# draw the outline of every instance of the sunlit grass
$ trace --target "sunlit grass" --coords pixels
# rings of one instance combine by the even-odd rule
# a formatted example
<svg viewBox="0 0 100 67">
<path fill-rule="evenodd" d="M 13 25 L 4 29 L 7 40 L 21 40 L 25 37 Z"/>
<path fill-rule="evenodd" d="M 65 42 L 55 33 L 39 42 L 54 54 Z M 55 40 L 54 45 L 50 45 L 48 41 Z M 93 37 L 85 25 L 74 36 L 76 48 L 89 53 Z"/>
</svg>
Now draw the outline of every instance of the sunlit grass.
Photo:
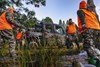
<svg viewBox="0 0 100 67">
<path fill-rule="evenodd" d="M 17 65 L 19 67 L 57 67 L 58 63 L 60 65 L 62 65 L 62 62 L 64 62 L 59 60 L 61 57 L 62 56 L 69 54 L 75 54 L 73 53 L 77 52 L 77 48 L 78 47 L 74 46 L 70 49 L 67 49 L 66 46 L 58 47 L 57 45 L 55 46 L 44 46 L 46 47 L 42 46 L 41 46 L 36 49 L 30 49 L 24 48 L 26 46 L 24 46 L 23 45 L 23 49 L 19 50 L 16 50 L 17 56 L 18 54 L 17 62 L 16 62 L 12 65 Z M 0 48 L 1 53 L 0 54 L 1 55 L 4 57 L 8 55 L 9 53 L 8 47 L 9 48 L 8 44 L 5 44 L 1 50 Z M 12 63 L 11 64 L 9 60 L 8 62 L 4 63 L 6 62 L 1 63 L 5 66 L 3 67 L 10 67 L 7 65 L 11 65 Z"/>
</svg>

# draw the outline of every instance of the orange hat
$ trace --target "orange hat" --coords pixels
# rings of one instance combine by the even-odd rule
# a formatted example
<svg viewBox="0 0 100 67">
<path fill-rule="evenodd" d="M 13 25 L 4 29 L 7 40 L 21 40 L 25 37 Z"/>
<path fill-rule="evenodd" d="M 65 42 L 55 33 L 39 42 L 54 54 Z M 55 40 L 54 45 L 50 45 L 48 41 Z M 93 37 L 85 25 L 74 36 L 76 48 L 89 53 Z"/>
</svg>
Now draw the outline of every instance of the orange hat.
<svg viewBox="0 0 100 67">
<path fill-rule="evenodd" d="M 80 2 L 80 4 L 79 9 L 86 8 L 87 7 L 87 3 L 83 0 Z"/>
</svg>

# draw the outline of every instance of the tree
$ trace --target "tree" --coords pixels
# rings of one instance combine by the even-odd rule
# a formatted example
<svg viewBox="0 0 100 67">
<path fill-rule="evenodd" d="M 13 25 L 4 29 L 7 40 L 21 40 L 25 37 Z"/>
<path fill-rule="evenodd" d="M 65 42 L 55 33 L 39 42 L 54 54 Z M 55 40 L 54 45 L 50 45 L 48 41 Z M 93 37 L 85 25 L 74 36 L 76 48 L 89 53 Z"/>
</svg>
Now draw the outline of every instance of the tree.
<svg viewBox="0 0 100 67">
<path fill-rule="evenodd" d="M 64 20 L 63 22 L 60 18 L 59 23 L 59 25 L 61 25 L 65 33 L 66 29 L 66 25 Z"/>
<path fill-rule="evenodd" d="M 33 16 L 35 16 L 35 12 L 30 10 L 23 5 L 24 2 L 27 6 L 28 5 L 30 4 L 36 6 L 34 7 L 39 7 L 41 4 L 41 6 L 45 6 L 46 5 L 46 1 L 44 0 L 0 0 L 0 14 L 8 8 L 5 6 L 9 6 L 18 7 L 14 10 L 16 10 L 16 18 L 15 19 L 22 24 L 27 27 L 32 27 L 35 23 L 36 25 L 37 21 L 33 19 L 35 19 L 37 18 Z M 26 13 L 24 14 L 20 13 L 23 11 Z"/>
<path fill-rule="evenodd" d="M 17 7 L 19 11 L 23 11 L 24 10 L 28 12 L 29 10 L 29 9 L 24 7 L 23 3 L 26 3 L 24 4 L 29 5 L 30 4 L 35 6 L 35 7 L 39 7 L 40 5 L 45 6 L 46 5 L 46 1 L 44 0 L 0 0 L 0 12 L 5 10 L 6 8 L 6 6 L 14 6 L 12 7 L 16 6 Z M 38 6 L 36 6 L 36 5 L 37 5 Z"/>
<path fill-rule="evenodd" d="M 62 25 L 62 20 L 60 18 L 59 23 L 59 25 L 63 26 Z"/>
<path fill-rule="evenodd" d="M 44 18 L 46 19 L 42 19 L 42 21 L 50 23 L 53 23 L 53 20 L 49 17 Z"/>
<path fill-rule="evenodd" d="M 66 23 L 67 26 L 69 24 L 69 20 L 67 20 Z"/>
<path fill-rule="evenodd" d="M 63 22 L 63 28 L 65 32 L 66 30 L 66 25 L 64 20 Z"/>
<path fill-rule="evenodd" d="M 41 5 L 45 6 L 46 4 L 46 0 L 0 0 L 0 5 L 5 6 L 8 5 L 16 5 L 18 7 L 23 6 L 23 2 L 25 2 L 25 4 L 28 4 L 26 5 L 30 4 L 35 6 L 36 4 L 40 6 Z M 0 6 L 0 7 L 1 7 L 2 6 Z"/>
<path fill-rule="evenodd" d="M 36 17 L 33 16 L 35 15 L 34 11 L 29 11 L 27 15 L 26 14 L 22 14 L 20 12 L 17 12 L 15 15 L 16 15 L 16 18 L 15 19 L 26 27 L 29 28 L 29 27 L 32 27 L 34 24 L 39 23 L 36 21 Z M 17 14 L 17 15 L 16 15 Z"/>
</svg>

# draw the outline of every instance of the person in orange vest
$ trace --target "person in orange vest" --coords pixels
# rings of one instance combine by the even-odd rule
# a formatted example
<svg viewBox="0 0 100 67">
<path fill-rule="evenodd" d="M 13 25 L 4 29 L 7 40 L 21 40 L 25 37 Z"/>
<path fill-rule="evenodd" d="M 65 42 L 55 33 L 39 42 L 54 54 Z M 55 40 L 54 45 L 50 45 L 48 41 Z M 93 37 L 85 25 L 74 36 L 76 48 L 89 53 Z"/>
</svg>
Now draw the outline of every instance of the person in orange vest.
<svg viewBox="0 0 100 67">
<path fill-rule="evenodd" d="M 16 46 L 18 50 L 22 48 L 22 40 L 23 34 L 22 30 L 18 28 L 16 34 L 16 40 L 17 46 Z"/>
<path fill-rule="evenodd" d="M 84 41 L 83 46 L 84 50 L 88 52 L 87 53 L 89 57 L 93 57 L 97 54 L 98 54 L 100 53 L 96 53 L 95 49 L 98 49 L 94 47 L 96 46 L 94 45 L 96 40 L 95 40 L 97 36 L 96 35 L 96 31 L 100 31 L 100 26 L 95 13 L 89 9 L 92 7 L 88 7 L 86 2 L 83 0 L 82 0 L 79 5 L 79 10 L 77 11 L 78 19 L 78 26 L 80 33 L 81 34 Z"/>
<path fill-rule="evenodd" d="M 16 59 L 17 55 L 16 57 L 15 49 L 16 45 L 16 41 L 14 37 L 13 31 L 14 25 L 16 27 L 25 28 L 25 27 L 17 22 L 14 18 L 15 18 L 15 14 L 16 12 L 14 8 L 13 7 L 9 7 L 7 10 L 0 15 L 0 35 L 1 39 L 6 39 L 8 41 L 9 47 L 9 58 L 12 59 Z M 0 45 L 1 47 L 1 43 Z"/>
<path fill-rule="evenodd" d="M 78 28 L 76 24 L 71 20 L 73 19 L 69 19 L 69 22 L 66 29 L 66 32 L 68 36 L 67 42 L 69 43 L 66 44 L 69 49 L 73 44 L 72 45 L 72 41 L 73 43 L 74 41 L 79 49 L 79 45 L 78 41 L 79 43 L 77 33 Z"/>
</svg>

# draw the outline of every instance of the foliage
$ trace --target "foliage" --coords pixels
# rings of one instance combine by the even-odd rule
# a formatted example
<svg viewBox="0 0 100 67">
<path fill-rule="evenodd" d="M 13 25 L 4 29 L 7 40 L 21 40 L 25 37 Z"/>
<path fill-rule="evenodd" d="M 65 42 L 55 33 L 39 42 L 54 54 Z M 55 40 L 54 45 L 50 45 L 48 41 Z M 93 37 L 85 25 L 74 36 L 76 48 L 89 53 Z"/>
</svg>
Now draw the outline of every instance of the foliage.
<svg viewBox="0 0 100 67">
<path fill-rule="evenodd" d="M 12 6 L 17 9 L 15 9 L 16 11 L 16 20 L 20 23 L 27 27 L 31 27 L 38 22 L 35 20 L 33 20 L 37 18 L 33 16 L 35 16 L 35 12 L 32 10 L 30 10 L 23 5 L 34 5 L 35 7 L 44 6 L 46 5 L 46 1 L 44 0 L 0 0 L 0 14 L 5 10 L 7 9 L 7 6 Z M 21 12 L 26 12 L 24 14 Z"/>
<path fill-rule="evenodd" d="M 16 62 L 10 61 L 7 59 L 3 61 L 5 62 L 1 63 L 0 61 L 1 64 L 0 65 L 3 64 L 2 67 L 4 64 L 4 67 L 10 67 L 10 65 L 16 66 L 16 63 L 18 67 L 58 67 L 56 66 L 58 61 L 59 61 L 59 58 L 63 55 L 64 55 L 66 50 L 65 49 L 67 48 L 59 48 L 59 50 L 57 46 L 46 46 L 48 47 L 43 46 L 39 46 L 38 49 L 32 49 L 30 50 L 26 48 L 25 49 L 17 50 L 16 51 L 18 55 L 17 62 L 15 61 Z M 3 46 L 5 47 L 1 50 L 0 48 L 1 53 L 0 51 L 0 57 L 1 55 L 5 57 L 8 55 L 8 44 L 4 44 L 7 46 Z"/>
<path fill-rule="evenodd" d="M 42 21 L 50 23 L 53 23 L 53 20 L 49 17 L 44 18 L 46 19 L 42 19 Z"/>
<path fill-rule="evenodd" d="M 38 7 L 41 5 L 45 6 L 46 5 L 46 1 L 45 0 L 0 0 L 0 8 L 4 9 L 3 8 L 6 8 L 7 5 L 10 5 L 10 6 L 15 6 L 20 8 L 25 8 L 23 2 L 27 5 L 31 4 L 31 5 L 33 5 L 37 7 L 36 5 L 38 5 Z M 4 7 L 2 8 L 2 7 Z"/>
<path fill-rule="evenodd" d="M 69 50 L 65 47 L 51 46 L 45 46 L 47 47 L 43 46 L 39 46 L 38 49 L 32 49 L 30 50 L 26 48 L 24 48 L 27 44 L 27 43 L 22 47 L 25 49 L 17 50 L 16 49 L 17 56 L 18 54 L 17 62 L 15 61 L 10 61 L 7 59 L 2 62 L 3 61 L 0 61 L 0 65 L 4 67 L 10 67 L 11 65 L 16 67 L 16 63 L 18 67 L 64 67 L 62 66 L 64 61 L 63 62 L 62 56 L 65 56 L 67 54 L 72 54 L 76 51 L 76 47 L 72 48 L 74 49 L 69 49 Z M 1 50 L 0 48 L 0 56 L 5 56 L 3 58 L 7 56 L 8 54 L 8 45 L 7 42 Z"/>
<path fill-rule="evenodd" d="M 15 15 L 15 20 L 19 23 L 20 23 L 26 27 L 29 28 L 27 27 L 31 27 L 36 23 L 37 23 L 35 19 L 37 19 L 33 16 L 35 15 L 34 11 L 29 11 L 27 15 L 25 14 L 21 14 L 20 12 L 16 12 Z"/>
<path fill-rule="evenodd" d="M 37 48 L 29 49 L 28 48 L 27 41 L 25 41 L 25 45 L 21 47 L 23 48 L 20 50 L 16 50 L 17 56 L 18 56 L 17 61 L 13 61 L 15 62 L 11 61 L 7 60 L 7 59 L 2 62 L 1 60 L 0 64 L 1 66 L 4 67 L 11 67 L 7 65 L 12 65 L 16 67 L 16 65 L 19 67 L 63 67 L 63 62 L 64 62 L 62 58 L 62 56 L 65 56 L 67 54 L 73 54 L 77 51 L 76 48 L 77 50 L 76 46 L 73 46 L 73 49 L 67 49 L 65 45 L 64 47 L 64 45 L 59 47 L 60 44 L 61 46 L 61 43 L 56 43 L 56 39 L 54 39 L 50 41 L 48 46 L 45 42 L 45 45 L 44 46 L 40 46 L 44 44 L 40 44 Z M 3 47 L 4 48 L 0 49 L 0 56 L 4 57 L 2 58 L 7 57 L 9 49 L 8 51 L 9 46 L 8 48 L 8 43 L 4 43 Z M 59 39 L 58 37 L 57 39 Z"/>
<path fill-rule="evenodd" d="M 19 12 L 20 16 L 19 14 L 19 19 L 17 19 L 20 23 L 24 25 L 25 27 L 30 28 L 35 24 L 37 23 L 36 19 L 38 18 L 34 17 L 35 14 L 34 11 L 29 11 L 27 15 L 25 14 L 20 14 Z"/>
<path fill-rule="evenodd" d="M 66 25 L 64 20 L 63 22 L 60 18 L 59 22 L 59 26 L 60 24 L 64 30 L 65 32 L 66 30 Z"/>
<path fill-rule="evenodd" d="M 59 25 L 62 25 L 62 20 L 60 18 L 59 23 Z"/>
<path fill-rule="evenodd" d="M 69 23 L 68 19 L 66 22 L 66 25 L 70 24 Z"/>
<path fill-rule="evenodd" d="M 66 25 L 64 20 L 63 22 L 63 28 L 65 32 L 66 30 Z"/>
</svg>

